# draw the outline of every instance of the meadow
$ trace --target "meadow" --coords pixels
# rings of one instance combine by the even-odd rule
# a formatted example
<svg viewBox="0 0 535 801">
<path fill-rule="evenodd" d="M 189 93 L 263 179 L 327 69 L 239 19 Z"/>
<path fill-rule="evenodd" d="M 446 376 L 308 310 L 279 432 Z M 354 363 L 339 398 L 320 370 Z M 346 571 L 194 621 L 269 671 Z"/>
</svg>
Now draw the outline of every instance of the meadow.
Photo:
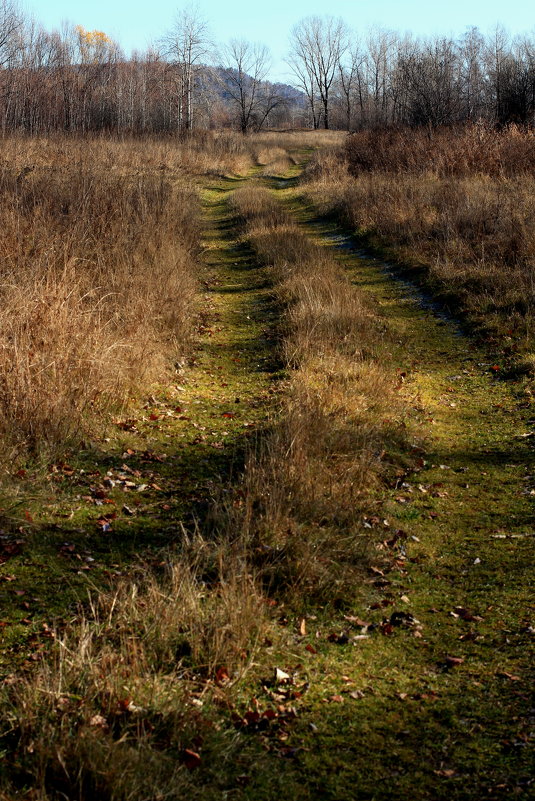
<svg viewBox="0 0 535 801">
<path fill-rule="evenodd" d="M 521 370 L 533 370 L 533 324 L 535 215 L 533 177 L 535 150 L 533 131 L 512 125 L 498 130 L 484 123 L 431 130 L 395 129 L 391 131 L 367 131 L 349 136 L 344 146 L 319 153 L 308 167 L 307 191 L 323 213 L 339 215 L 365 244 L 383 252 L 387 258 L 399 262 L 407 274 L 420 281 L 454 314 L 459 314 L 488 337 L 498 337 L 507 356 L 523 355 L 517 360 Z"/>
<path fill-rule="evenodd" d="M 531 133 L 474 127 L 458 131 L 362 133 L 271 131 L 244 137 L 230 132 L 197 132 L 179 139 L 89 137 L 5 138 L 0 149 L 2 275 L 0 285 L 1 574 L 0 798 L 38 801 L 166 799 L 418 799 L 529 797 L 529 683 L 532 634 L 527 605 L 533 578 L 529 556 L 533 458 L 531 443 L 532 366 Z"/>
</svg>

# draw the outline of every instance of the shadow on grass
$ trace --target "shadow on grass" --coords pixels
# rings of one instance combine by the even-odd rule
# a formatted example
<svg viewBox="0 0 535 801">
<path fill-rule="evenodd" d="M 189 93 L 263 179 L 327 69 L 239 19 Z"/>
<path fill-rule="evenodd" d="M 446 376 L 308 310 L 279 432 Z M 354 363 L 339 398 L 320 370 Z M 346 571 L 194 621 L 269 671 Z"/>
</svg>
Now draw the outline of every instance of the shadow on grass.
<svg viewBox="0 0 535 801">
<path fill-rule="evenodd" d="M 224 379 L 231 384 L 232 401 L 213 393 L 204 399 L 205 408 L 197 414 L 194 404 L 169 439 L 164 426 L 160 434 L 147 421 L 139 424 L 137 432 L 125 434 L 123 451 L 119 442 L 116 452 L 95 445 L 91 449 L 68 452 L 60 464 L 54 466 L 45 480 L 37 474 L 34 494 L 30 469 L 20 484 L 18 506 L 4 509 L 0 537 L 0 599 L 5 649 L 1 659 L 9 671 L 18 660 L 28 657 L 28 640 L 46 624 L 67 619 L 91 587 L 108 587 L 139 562 L 157 566 L 169 549 L 179 551 L 184 537 L 203 527 L 223 488 L 239 484 L 248 450 L 267 436 L 270 427 L 261 411 L 270 404 L 265 392 L 270 374 L 276 382 L 283 368 L 277 349 L 276 320 L 279 311 L 250 249 L 232 238 L 233 225 L 224 201 L 217 204 L 212 222 L 223 251 L 205 252 L 205 265 L 222 273 L 217 284 L 209 288 L 208 295 L 236 295 L 226 312 L 226 325 L 234 331 L 231 340 L 217 343 L 207 336 L 200 337 L 196 352 L 197 370 L 190 375 L 205 382 Z M 243 179 L 227 179 L 215 188 L 226 193 Z M 255 396 L 255 374 L 259 380 L 259 395 Z M 213 369 L 213 380 L 205 374 Z M 208 426 L 216 430 L 205 435 Z"/>
</svg>

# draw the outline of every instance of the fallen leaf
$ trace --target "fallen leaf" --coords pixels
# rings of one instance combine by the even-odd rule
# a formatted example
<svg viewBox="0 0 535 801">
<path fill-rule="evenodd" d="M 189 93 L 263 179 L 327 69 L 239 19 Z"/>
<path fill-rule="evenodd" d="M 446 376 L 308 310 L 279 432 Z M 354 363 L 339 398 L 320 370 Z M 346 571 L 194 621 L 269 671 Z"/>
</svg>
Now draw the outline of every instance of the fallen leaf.
<svg viewBox="0 0 535 801">
<path fill-rule="evenodd" d="M 384 573 L 380 568 L 373 566 L 372 565 L 369 569 L 370 572 L 380 576 L 384 577 Z"/>
<path fill-rule="evenodd" d="M 392 626 L 401 626 L 412 627 L 420 625 L 420 622 L 410 613 L 405 612 L 401 611 L 397 611 L 392 613 L 389 622 Z"/>
<path fill-rule="evenodd" d="M 182 756 L 185 765 L 188 770 L 193 770 L 197 768 L 201 765 L 202 761 L 200 755 L 196 752 L 189 749 L 184 749 Z"/>
<path fill-rule="evenodd" d="M 219 685 L 227 684 L 230 679 L 227 668 L 223 666 L 217 669 L 216 674 L 216 683 Z"/>
<path fill-rule="evenodd" d="M 475 615 L 466 608 L 457 606 L 453 609 L 452 616 L 457 616 L 463 620 L 468 622 L 480 621 L 484 619 L 479 615 Z"/>
<path fill-rule="evenodd" d="M 290 682 L 291 678 L 289 674 L 277 667 L 275 670 L 275 679 L 276 683 L 286 683 Z"/>
<path fill-rule="evenodd" d="M 349 615 L 344 615 L 344 619 L 353 625 L 363 628 L 367 628 L 370 624 L 369 622 L 357 617 Z"/>
<path fill-rule="evenodd" d="M 346 645 L 349 641 L 349 636 L 344 632 L 339 633 L 331 632 L 327 637 L 328 641 L 335 643 L 339 645 Z"/>
<path fill-rule="evenodd" d="M 496 674 L 497 676 L 506 678 L 510 680 L 511 681 L 520 681 L 522 680 L 520 676 L 512 674 L 506 671 L 501 671 Z"/>
<path fill-rule="evenodd" d="M 447 668 L 451 668 L 459 666 L 464 663 L 465 659 L 461 657 L 446 656 L 445 661 Z"/>
<path fill-rule="evenodd" d="M 105 717 L 101 715 L 97 714 L 92 716 L 88 722 L 90 726 L 95 727 L 106 729 L 108 727 L 108 723 Z"/>
<path fill-rule="evenodd" d="M 391 635 L 394 633 L 394 627 L 391 623 L 387 622 L 384 622 L 380 624 L 379 629 L 381 633 L 382 634 L 386 636 Z"/>
</svg>

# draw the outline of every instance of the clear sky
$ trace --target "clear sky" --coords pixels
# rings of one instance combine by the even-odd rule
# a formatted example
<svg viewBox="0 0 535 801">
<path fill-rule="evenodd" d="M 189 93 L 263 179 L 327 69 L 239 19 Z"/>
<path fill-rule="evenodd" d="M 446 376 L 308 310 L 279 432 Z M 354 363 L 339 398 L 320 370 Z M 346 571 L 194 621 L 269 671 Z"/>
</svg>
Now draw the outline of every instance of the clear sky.
<svg viewBox="0 0 535 801">
<path fill-rule="evenodd" d="M 270 48 L 273 58 L 272 80 L 290 80 L 288 69 L 283 62 L 287 49 L 288 34 L 292 26 L 303 17 L 314 14 L 340 16 L 354 29 L 362 31 L 373 24 L 403 32 L 411 31 L 417 34 L 460 33 L 470 26 L 477 26 L 485 33 L 500 22 L 512 33 L 532 32 L 535 28 L 535 5 L 526 0 L 448 0 L 441 2 L 430 0 L 268 0 L 199 0 L 199 9 L 210 22 L 214 38 L 220 43 L 234 37 L 263 42 Z M 169 28 L 176 11 L 184 5 L 176 0 L 150 0 L 143 2 L 128 0 L 24 0 L 23 6 L 49 29 L 59 27 L 64 19 L 90 30 L 102 30 L 116 40 L 128 54 L 133 49 L 143 50 Z"/>
</svg>

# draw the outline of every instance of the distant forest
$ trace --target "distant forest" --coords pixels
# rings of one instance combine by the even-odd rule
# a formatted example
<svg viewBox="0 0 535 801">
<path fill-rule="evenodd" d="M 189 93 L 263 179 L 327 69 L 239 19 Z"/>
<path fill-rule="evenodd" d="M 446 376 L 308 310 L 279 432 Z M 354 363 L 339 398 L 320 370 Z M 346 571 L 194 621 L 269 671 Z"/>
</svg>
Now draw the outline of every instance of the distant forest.
<svg viewBox="0 0 535 801">
<path fill-rule="evenodd" d="M 532 125 L 535 111 L 535 37 L 525 36 L 512 38 L 499 26 L 490 36 L 473 27 L 459 37 L 420 38 L 383 29 L 355 33 L 340 17 L 307 17 L 290 31 L 287 63 L 293 77 L 291 86 L 269 82 L 270 58 L 266 47 L 239 39 L 218 46 L 211 38 L 207 21 L 192 7 L 181 11 L 153 49 L 126 57 L 119 45 L 102 31 L 86 31 L 80 26 L 66 25 L 51 32 L 23 14 L 13 0 L 0 0 L 0 126 L 4 133 L 18 131 L 34 134 L 53 132 L 181 133 L 194 129 L 234 127 L 245 133 L 265 127 L 299 127 L 359 130 L 397 126 L 441 126 L 481 120 L 502 126 L 511 123 Z"/>
</svg>

